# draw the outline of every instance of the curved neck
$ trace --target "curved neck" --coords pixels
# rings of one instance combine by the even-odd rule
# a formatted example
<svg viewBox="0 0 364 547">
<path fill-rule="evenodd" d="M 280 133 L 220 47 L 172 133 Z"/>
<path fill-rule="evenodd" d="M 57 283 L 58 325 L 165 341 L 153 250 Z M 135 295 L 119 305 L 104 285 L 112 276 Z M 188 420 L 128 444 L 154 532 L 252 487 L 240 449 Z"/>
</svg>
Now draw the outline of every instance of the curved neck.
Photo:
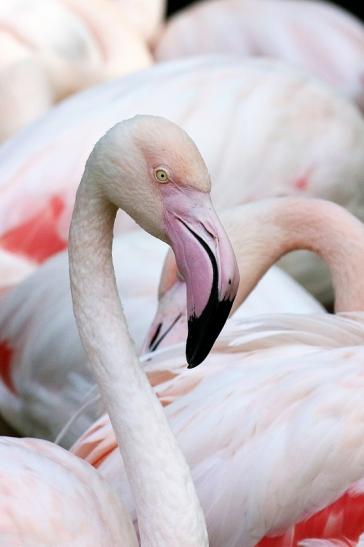
<svg viewBox="0 0 364 547">
<path fill-rule="evenodd" d="M 203 515 L 194 490 L 190 472 L 171 432 L 161 406 L 153 392 L 139 364 L 134 347 L 128 332 L 117 291 L 111 255 L 113 226 L 117 209 L 107 201 L 93 180 L 88 180 L 87 167 L 78 191 L 71 225 L 69 242 L 70 274 L 74 311 L 82 341 L 112 423 L 135 499 L 141 544 L 155 547 L 186 546 L 200 547 L 208 544 Z"/>
<path fill-rule="evenodd" d="M 295 250 L 309 250 L 319 255 L 329 267 L 335 292 L 335 312 L 347 312 L 364 310 L 364 227 L 358 219 L 334 203 L 316 199 L 292 198 L 276 198 L 247 205 L 243 205 L 223 212 L 221 217 L 233 245 L 239 267 L 241 281 L 232 312 L 243 302 L 267 270 L 284 255 Z"/>
</svg>

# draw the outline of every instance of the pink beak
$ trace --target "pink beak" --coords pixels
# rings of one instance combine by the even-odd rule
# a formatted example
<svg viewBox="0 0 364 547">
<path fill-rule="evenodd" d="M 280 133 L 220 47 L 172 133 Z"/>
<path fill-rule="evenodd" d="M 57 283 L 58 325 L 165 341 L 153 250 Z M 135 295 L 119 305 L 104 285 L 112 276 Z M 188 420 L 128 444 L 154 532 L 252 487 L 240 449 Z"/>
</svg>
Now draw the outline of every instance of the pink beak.
<svg viewBox="0 0 364 547">
<path fill-rule="evenodd" d="M 172 189 L 164 194 L 165 212 L 165 229 L 176 258 L 178 268 L 186 283 L 187 293 L 188 335 L 186 349 L 186 356 L 189 368 L 195 367 L 206 358 L 228 317 L 239 286 L 239 272 L 232 247 L 223 227 L 220 222 L 211 202 L 209 194 L 188 189 L 184 193 Z"/>
</svg>

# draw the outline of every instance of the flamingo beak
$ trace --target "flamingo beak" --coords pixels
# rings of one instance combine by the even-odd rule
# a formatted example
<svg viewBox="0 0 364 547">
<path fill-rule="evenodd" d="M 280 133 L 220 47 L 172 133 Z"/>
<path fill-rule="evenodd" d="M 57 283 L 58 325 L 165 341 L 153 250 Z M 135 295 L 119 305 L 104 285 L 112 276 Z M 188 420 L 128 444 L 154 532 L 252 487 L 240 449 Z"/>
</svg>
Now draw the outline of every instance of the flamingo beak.
<svg viewBox="0 0 364 547">
<path fill-rule="evenodd" d="M 158 308 L 150 328 L 140 350 L 141 354 L 154 351 L 160 348 L 166 347 L 180 342 L 187 337 L 186 298 L 186 286 L 184 282 L 177 277 L 176 267 L 174 271 L 175 277 L 169 281 L 172 283 L 159 296 Z M 174 257 L 171 251 L 167 256 L 167 261 L 172 261 L 175 267 Z M 163 270 L 161 280 L 165 281 L 163 278 L 164 272 Z M 166 265 L 165 261 L 164 270 Z"/>
<path fill-rule="evenodd" d="M 239 271 L 231 244 L 212 205 L 209 194 L 200 194 L 198 198 L 181 212 L 166 212 L 166 231 L 175 255 L 177 266 L 186 283 L 187 295 L 188 334 L 186 348 L 186 356 L 189 369 L 197 366 L 206 358 L 228 317 L 239 286 Z"/>
</svg>

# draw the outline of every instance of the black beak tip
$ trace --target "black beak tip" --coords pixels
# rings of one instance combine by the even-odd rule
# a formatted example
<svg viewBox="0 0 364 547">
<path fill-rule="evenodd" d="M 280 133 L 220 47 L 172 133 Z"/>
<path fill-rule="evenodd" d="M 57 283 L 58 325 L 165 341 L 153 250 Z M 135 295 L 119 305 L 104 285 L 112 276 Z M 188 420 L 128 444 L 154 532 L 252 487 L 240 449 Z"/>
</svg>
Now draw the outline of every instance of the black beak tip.
<svg viewBox="0 0 364 547">
<path fill-rule="evenodd" d="M 191 316 L 188 322 L 188 335 L 186 347 L 186 357 L 189 370 L 199 365 L 205 360 L 222 329 L 228 317 L 234 300 L 224 300 L 222 301 L 216 301 L 216 305 L 212 307 L 211 304 L 205 309 L 199 317 Z"/>
<path fill-rule="evenodd" d="M 187 368 L 190 369 L 195 368 L 203 362 L 207 356 L 211 348 L 204 346 L 199 346 L 195 347 L 187 342 L 186 349 L 186 359 L 188 364 Z"/>
</svg>

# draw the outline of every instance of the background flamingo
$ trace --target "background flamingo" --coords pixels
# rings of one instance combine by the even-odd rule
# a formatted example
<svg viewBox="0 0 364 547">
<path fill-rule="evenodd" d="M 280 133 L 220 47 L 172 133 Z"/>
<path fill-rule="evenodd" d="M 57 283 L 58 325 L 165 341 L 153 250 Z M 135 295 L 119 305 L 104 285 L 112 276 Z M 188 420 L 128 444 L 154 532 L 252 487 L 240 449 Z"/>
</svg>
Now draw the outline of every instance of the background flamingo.
<svg viewBox="0 0 364 547">
<path fill-rule="evenodd" d="M 6 294 L 0 295 L 0 331 L 2 335 L 0 346 L 1 375 L 0 408 L 2 416 L 22 434 L 54 440 L 59 431 L 79 407 L 81 402 L 95 383 L 89 369 L 86 356 L 81 345 L 72 310 L 68 271 L 68 258 L 65 251 L 50 259 L 25 281 Z M 161 267 L 167 245 L 139 231 L 133 233 L 121 235 L 116 239 L 113 252 L 117 280 L 131 335 L 139 349 L 151 322 L 157 305 L 157 290 Z M 75 440 L 101 413 L 92 408 L 79 425 L 79 431 L 64 444 L 69 446 L 71 439 Z M 146 275 L 146 264 L 148 264 L 148 275 Z"/>
<path fill-rule="evenodd" d="M 78 95 L 58 106 L 42 120 L 2 147 L 0 154 L 0 264 L 5 264 L 10 277 L 1 276 L 1 287 L 12 286 L 49 256 L 66 247 L 69 221 L 76 187 L 86 158 L 97 139 L 118 120 L 140 111 L 167 116 L 188 130 L 202 151 L 214 181 L 213 198 L 220 208 L 265 196 L 290 194 L 319 196 L 337 201 L 363 218 L 362 180 L 364 171 L 364 122 L 354 107 L 327 88 L 304 74 L 271 61 L 250 60 L 243 63 L 235 59 L 212 58 L 179 62 L 153 68 Z M 310 289 L 323 296 L 328 285 L 328 278 L 321 275 L 312 276 L 311 266 L 305 271 L 301 261 L 298 270 L 305 281 L 311 280 Z M 231 100 L 222 108 L 215 108 L 227 95 Z"/>
<path fill-rule="evenodd" d="M 30 545 L 48 545 L 56 542 L 60 545 L 96 543 L 100 545 L 120 544 L 134 547 L 138 544 L 130 518 L 121 501 L 108 484 L 90 465 L 54 444 L 36 439 L 16 439 L 1 437 L 0 442 L 1 481 L 0 498 L 1 521 L 0 526 L 0 540 L 4 545 L 15 547 L 25 541 Z"/>
<path fill-rule="evenodd" d="M 211 53 L 238 54 L 244 56 L 265 56 L 283 60 L 294 66 L 301 67 L 332 85 L 357 103 L 360 108 L 364 109 L 363 63 L 364 45 L 364 29 L 361 22 L 345 10 L 327 2 L 296 0 L 212 0 L 198 2 L 173 16 L 167 21 L 164 31 L 155 47 L 155 56 L 158 61 Z"/>
<path fill-rule="evenodd" d="M 151 56 L 143 38 L 128 24 L 124 13 L 116 2 L 108 0 L 91 0 L 86 3 L 81 0 L 7 0 L 0 8 L 0 44 L 1 48 L 0 67 L 0 140 L 4 140 L 45 112 L 55 103 L 69 95 L 97 83 L 108 80 L 145 67 L 152 63 Z M 149 29 L 153 32 L 156 21 L 151 21 Z M 124 2 L 125 8 L 129 2 Z"/>
</svg>

